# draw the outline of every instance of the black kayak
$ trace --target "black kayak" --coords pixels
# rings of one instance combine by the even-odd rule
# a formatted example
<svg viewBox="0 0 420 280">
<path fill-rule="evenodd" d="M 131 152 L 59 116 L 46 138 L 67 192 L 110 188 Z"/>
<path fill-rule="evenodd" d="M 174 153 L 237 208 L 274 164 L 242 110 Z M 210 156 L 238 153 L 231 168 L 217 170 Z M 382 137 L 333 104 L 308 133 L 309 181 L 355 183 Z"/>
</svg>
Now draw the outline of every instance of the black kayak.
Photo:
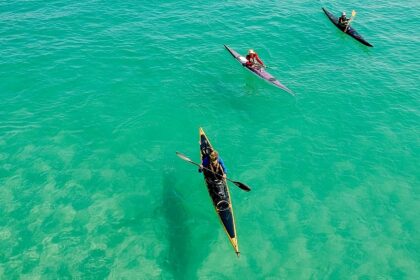
<svg viewBox="0 0 420 280">
<path fill-rule="evenodd" d="M 239 250 L 234 217 L 231 199 L 228 186 L 226 180 L 214 174 L 209 171 L 204 169 L 203 171 L 204 177 L 210 197 L 211 197 L 213 205 L 221 223 L 236 253 L 239 257 Z M 209 141 L 202 128 L 200 128 L 199 131 L 200 154 L 202 159 L 205 157 L 209 156 L 213 149 Z"/>
<path fill-rule="evenodd" d="M 373 47 L 373 45 L 372 45 L 368 42 L 354 29 L 350 26 L 349 26 L 345 33 L 349 35 L 357 40 L 363 44 L 370 47 Z M 338 18 L 324 8 L 322 8 L 325 13 L 334 25 L 342 31 L 344 32 L 345 28 L 346 27 L 339 24 L 338 23 Z"/>
</svg>

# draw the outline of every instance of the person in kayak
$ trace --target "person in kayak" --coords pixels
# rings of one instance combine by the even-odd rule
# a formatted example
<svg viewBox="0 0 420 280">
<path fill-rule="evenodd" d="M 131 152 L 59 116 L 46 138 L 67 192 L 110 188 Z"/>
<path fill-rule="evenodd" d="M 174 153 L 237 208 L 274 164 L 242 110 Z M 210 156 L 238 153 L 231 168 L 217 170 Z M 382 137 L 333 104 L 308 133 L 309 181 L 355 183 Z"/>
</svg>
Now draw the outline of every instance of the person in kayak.
<svg viewBox="0 0 420 280">
<path fill-rule="evenodd" d="M 222 159 L 219 156 L 217 151 L 212 151 L 209 156 L 205 156 L 202 161 L 202 163 L 200 166 L 199 172 L 201 173 L 204 167 L 211 170 L 212 171 L 225 179 L 226 177 L 227 170 Z"/>
<path fill-rule="evenodd" d="M 338 19 L 338 24 L 342 26 L 342 27 L 346 27 L 349 23 L 349 19 L 346 16 L 346 15 L 345 11 L 343 11 L 341 16 Z"/>
<path fill-rule="evenodd" d="M 258 66 L 263 67 L 265 67 L 264 63 L 262 61 L 259 57 L 257 53 L 252 49 L 251 48 L 248 52 L 248 54 L 246 57 L 247 60 L 246 65 L 250 67 Z"/>
</svg>

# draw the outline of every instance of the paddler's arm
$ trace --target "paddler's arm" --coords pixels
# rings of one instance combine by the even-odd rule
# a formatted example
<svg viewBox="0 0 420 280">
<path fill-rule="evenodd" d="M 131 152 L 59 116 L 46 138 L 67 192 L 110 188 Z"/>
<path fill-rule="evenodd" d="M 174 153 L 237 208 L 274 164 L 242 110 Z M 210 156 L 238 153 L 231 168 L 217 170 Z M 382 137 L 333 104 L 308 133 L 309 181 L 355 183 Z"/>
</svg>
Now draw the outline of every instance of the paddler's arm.
<svg viewBox="0 0 420 280">
<path fill-rule="evenodd" d="M 224 163 L 222 159 L 222 158 L 219 157 L 219 163 L 223 170 L 223 177 L 226 178 L 227 170 L 227 168 L 226 168 Z"/>
<path fill-rule="evenodd" d="M 349 22 L 349 19 L 345 18 L 344 20 L 341 16 L 338 21 L 338 25 L 339 24 L 343 26 L 347 26 Z"/>
<path fill-rule="evenodd" d="M 265 67 L 265 65 L 259 57 L 257 54 L 256 59 L 261 65 L 261 66 Z"/>
<path fill-rule="evenodd" d="M 205 158 L 204 156 L 202 163 L 199 168 L 198 171 L 199 172 L 201 173 L 203 170 L 203 166 L 207 166 L 205 167 L 209 166 L 209 158 L 207 155 Z"/>
<path fill-rule="evenodd" d="M 252 66 L 252 62 L 250 60 L 250 56 L 248 55 L 247 54 L 246 59 L 245 65 L 250 66 Z"/>
</svg>

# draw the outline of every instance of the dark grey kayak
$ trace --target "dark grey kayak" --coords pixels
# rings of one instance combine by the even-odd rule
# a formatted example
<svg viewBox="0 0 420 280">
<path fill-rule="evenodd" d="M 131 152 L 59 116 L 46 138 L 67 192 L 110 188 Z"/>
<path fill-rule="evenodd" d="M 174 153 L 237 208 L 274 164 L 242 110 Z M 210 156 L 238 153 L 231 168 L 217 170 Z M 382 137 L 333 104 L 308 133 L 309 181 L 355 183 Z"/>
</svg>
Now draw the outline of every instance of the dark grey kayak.
<svg viewBox="0 0 420 280">
<path fill-rule="evenodd" d="M 239 251 L 238 241 L 236 233 L 235 221 L 234 217 L 232 204 L 229 189 L 226 180 L 215 174 L 204 169 L 203 172 L 208 191 L 213 203 L 215 209 L 221 223 L 236 253 L 239 257 L 240 252 Z M 209 140 L 205 134 L 203 129 L 201 127 L 199 130 L 200 139 L 199 141 L 200 145 L 200 149 L 201 159 L 210 155 L 214 150 Z"/>
<path fill-rule="evenodd" d="M 225 45 L 224 45 L 231 55 L 247 69 L 256 75 L 265 80 L 271 84 L 287 92 L 292 95 L 294 95 L 294 93 L 273 76 L 266 71 L 264 67 L 251 67 L 247 65 L 246 64 L 246 58 L 238 53 L 236 51 Z"/>
<path fill-rule="evenodd" d="M 345 33 L 354 38 L 363 44 L 370 47 L 373 47 L 373 45 L 372 45 L 363 38 L 355 29 L 350 26 L 349 26 Z M 327 16 L 335 26 L 344 32 L 345 28 L 345 26 L 340 25 L 338 22 L 338 18 L 324 8 L 322 8 L 325 13 Z"/>
</svg>

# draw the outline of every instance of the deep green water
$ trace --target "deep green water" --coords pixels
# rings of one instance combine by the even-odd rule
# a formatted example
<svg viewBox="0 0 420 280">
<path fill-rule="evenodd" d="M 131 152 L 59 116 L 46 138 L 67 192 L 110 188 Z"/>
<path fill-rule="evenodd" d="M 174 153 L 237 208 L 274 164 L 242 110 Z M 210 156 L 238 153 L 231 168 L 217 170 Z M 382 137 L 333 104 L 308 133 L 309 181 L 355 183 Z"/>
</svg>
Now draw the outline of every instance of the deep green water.
<svg viewBox="0 0 420 280">
<path fill-rule="evenodd" d="M 35 1 L 0 1 L 0 279 L 420 279 L 420 175 L 420 104 L 419 100 L 420 60 L 418 26 L 419 4 L 416 0 L 369 2 L 358 0 L 345 4 L 314 1 L 92 1 Z M 215 215 L 202 178 L 195 167 L 176 158 L 175 151 L 182 152 L 199 161 L 198 127 L 202 127 L 227 164 L 230 178 L 251 185 L 253 191 L 246 193 L 231 185 L 241 257 L 236 257 Z M 225 43 L 243 54 L 252 46 L 270 67 L 269 71 L 297 94 L 293 97 L 248 73 L 223 49 Z M 353 25 L 375 48 L 367 48 L 334 27 L 322 12 L 322 5 L 338 14 L 341 9 L 358 11 Z"/>
</svg>

